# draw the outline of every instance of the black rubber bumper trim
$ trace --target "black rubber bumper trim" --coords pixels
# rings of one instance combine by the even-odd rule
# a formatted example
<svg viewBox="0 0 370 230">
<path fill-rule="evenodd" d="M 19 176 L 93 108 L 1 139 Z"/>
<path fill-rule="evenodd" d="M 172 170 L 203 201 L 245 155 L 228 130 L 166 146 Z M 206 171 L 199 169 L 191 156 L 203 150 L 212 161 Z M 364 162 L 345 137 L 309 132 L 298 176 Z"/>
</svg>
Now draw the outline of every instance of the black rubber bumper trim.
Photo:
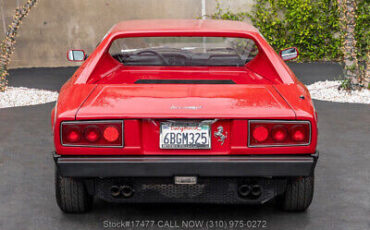
<svg viewBox="0 0 370 230">
<path fill-rule="evenodd" d="M 177 175 L 189 175 L 209 177 L 244 177 L 259 176 L 263 177 L 278 176 L 307 176 L 312 175 L 318 158 L 318 153 L 314 154 L 301 156 L 296 155 L 292 156 L 203 156 L 150 156 L 105 157 L 60 156 L 54 153 L 54 158 L 57 168 L 62 176 L 71 177 L 169 177 Z"/>
</svg>

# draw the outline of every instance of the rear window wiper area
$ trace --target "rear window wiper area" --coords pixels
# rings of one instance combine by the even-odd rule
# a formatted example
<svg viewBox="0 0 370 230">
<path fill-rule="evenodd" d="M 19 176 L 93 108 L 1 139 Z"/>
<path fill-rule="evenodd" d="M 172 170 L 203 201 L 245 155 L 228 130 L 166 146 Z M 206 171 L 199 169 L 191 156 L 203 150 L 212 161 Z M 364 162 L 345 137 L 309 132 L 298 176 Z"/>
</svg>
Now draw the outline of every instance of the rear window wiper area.
<svg viewBox="0 0 370 230">
<path fill-rule="evenodd" d="M 124 52 L 120 54 L 112 55 L 115 59 L 127 66 L 244 66 L 248 60 L 246 57 L 242 57 L 236 53 L 226 50 L 224 50 L 228 52 L 213 52 L 220 49 L 211 49 L 208 53 L 200 52 L 192 52 L 187 49 L 165 48 L 159 48 L 155 49 L 143 49 L 130 52 Z"/>
</svg>

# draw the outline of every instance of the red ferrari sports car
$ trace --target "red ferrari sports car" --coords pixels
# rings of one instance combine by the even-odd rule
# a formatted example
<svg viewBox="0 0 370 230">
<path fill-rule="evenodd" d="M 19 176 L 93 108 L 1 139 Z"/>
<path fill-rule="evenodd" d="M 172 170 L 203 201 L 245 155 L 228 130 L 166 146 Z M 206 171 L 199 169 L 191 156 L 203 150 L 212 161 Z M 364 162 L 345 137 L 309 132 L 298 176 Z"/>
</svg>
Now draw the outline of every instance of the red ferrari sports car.
<svg viewBox="0 0 370 230">
<path fill-rule="evenodd" d="M 57 102 L 51 116 L 55 147 L 54 159 L 56 166 L 55 182 L 57 204 L 65 212 L 84 212 L 92 209 L 93 197 L 113 202 L 180 202 L 260 204 L 276 198 L 276 204 L 285 210 L 300 211 L 307 209 L 312 200 L 314 184 L 314 170 L 318 157 L 317 146 L 317 116 L 308 91 L 283 61 L 298 57 L 297 48 L 288 48 L 277 54 L 253 26 L 241 22 L 210 20 L 140 20 L 122 22 L 112 27 L 88 58 L 83 50 L 70 50 L 66 57 L 71 61 L 84 62 L 62 88 Z"/>
</svg>

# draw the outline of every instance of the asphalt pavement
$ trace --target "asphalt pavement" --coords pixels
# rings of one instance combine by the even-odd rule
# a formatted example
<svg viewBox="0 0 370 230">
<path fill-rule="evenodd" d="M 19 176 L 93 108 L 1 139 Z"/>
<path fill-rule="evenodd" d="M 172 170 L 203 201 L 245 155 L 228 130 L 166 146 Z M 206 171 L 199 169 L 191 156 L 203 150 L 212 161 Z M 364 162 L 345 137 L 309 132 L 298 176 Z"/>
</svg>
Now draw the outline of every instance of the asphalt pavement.
<svg viewBox="0 0 370 230">
<path fill-rule="evenodd" d="M 275 208 L 273 202 L 259 206 L 164 204 L 129 205 L 111 204 L 96 199 L 92 212 L 85 214 L 63 214 L 57 207 L 54 195 L 54 163 L 51 157 L 53 147 L 50 124 L 50 113 L 53 103 L 33 106 L 0 109 L 0 230 L 37 229 L 140 229 L 132 226 L 135 222 L 131 222 L 130 227 L 105 228 L 127 221 L 148 221 L 149 226 L 141 228 L 149 230 L 152 222 L 157 229 L 179 229 L 183 221 L 202 221 L 206 223 L 212 221 L 246 221 L 251 220 L 266 221 L 266 227 L 261 229 L 329 229 L 342 230 L 355 229 L 362 230 L 370 228 L 370 192 L 369 169 L 370 157 L 369 153 L 370 115 L 370 105 L 337 103 L 314 101 L 319 117 L 319 145 L 320 157 L 316 170 L 315 195 L 311 206 L 306 212 L 300 213 L 283 212 Z M 10 72 L 9 82 L 11 86 L 21 86 L 57 90 L 73 73 L 76 68 L 36 68 L 14 70 Z M 317 80 L 336 79 L 341 76 L 341 67 L 335 64 L 290 64 L 300 81 L 309 84 Z M 187 229 L 200 229 L 195 227 Z"/>
</svg>

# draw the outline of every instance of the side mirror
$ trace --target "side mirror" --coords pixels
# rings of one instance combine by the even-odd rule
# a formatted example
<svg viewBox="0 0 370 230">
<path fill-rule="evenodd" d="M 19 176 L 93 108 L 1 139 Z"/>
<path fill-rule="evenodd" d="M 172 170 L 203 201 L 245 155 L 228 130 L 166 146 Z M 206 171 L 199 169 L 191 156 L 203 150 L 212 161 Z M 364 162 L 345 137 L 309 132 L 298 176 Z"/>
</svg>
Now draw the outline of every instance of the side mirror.
<svg viewBox="0 0 370 230">
<path fill-rule="evenodd" d="M 86 55 L 84 51 L 85 50 L 75 50 L 71 49 L 73 50 L 69 50 L 67 54 L 67 59 L 72 62 L 81 62 L 85 60 L 87 56 Z"/>
<path fill-rule="evenodd" d="M 284 61 L 286 61 L 294 59 L 298 57 L 299 53 L 297 49 L 298 48 L 292 47 L 290 48 L 288 48 L 280 51 L 279 54 Z"/>
</svg>

